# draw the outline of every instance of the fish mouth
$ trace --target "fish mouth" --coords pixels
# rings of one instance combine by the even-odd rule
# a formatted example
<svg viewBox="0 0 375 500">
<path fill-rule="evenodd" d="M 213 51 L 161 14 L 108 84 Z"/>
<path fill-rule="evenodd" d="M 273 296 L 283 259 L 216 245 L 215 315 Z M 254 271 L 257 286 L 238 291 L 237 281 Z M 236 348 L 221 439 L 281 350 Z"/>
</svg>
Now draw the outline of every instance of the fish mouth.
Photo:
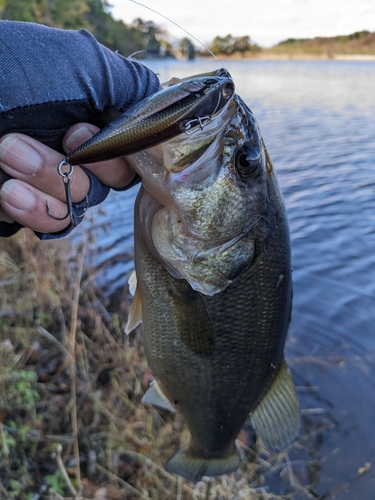
<svg viewBox="0 0 375 500">
<path fill-rule="evenodd" d="M 173 186 L 187 182 L 196 177 L 198 184 L 210 169 L 198 169 L 197 176 L 192 174 L 197 165 L 197 161 L 206 151 L 218 137 L 236 111 L 236 107 L 234 103 L 235 91 L 234 84 L 229 74 L 226 70 L 221 69 L 214 72 L 182 80 L 178 80 L 178 84 L 184 92 L 195 91 L 198 86 L 205 85 L 204 96 L 193 104 L 178 123 L 178 133 L 171 135 L 170 140 L 165 139 L 161 142 L 153 145 L 148 142 L 148 147 L 127 156 L 128 162 L 141 178 L 144 187 L 160 204 L 164 206 L 172 203 L 175 196 Z M 168 131 L 164 130 L 163 134 L 168 136 Z"/>
<path fill-rule="evenodd" d="M 223 290 L 239 277 L 252 263 L 255 255 L 255 247 L 252 235 L 253 229 L 259 223 L 260 217 L 241 214 L 233 225 L 227 216 L 223 227 L 220 227 L 220 212 L 226 211 L 228 202 L 222 194 L 224 191 L 236 204 L 237 181 L 231 169 L 233 153 L 244 134 L 235 134 L 243 126 L 243 116 L 240 111 L 240 104 L 234 95 L 210 121 L 202 128 L 195 126 L 196 134 L 181 134 L 170 141 L 129 157 L 129 161 L 140 174 L 142 170 L 143 186 L 146 192 L 140 205 L 140 217 L 143 227 L 143 234 L 148 247 L 173 277 L 187 280 L 193 289 L 205 295 L 211 296 Z M 247 210 L 245 202 L 241 201 L 243 206 L 242 211 Z M 242 200 L 246 198 L 242 192 Z"/>
<path fill-rule="evenodd" d="M 207 98 L 198 103 L 198 105 L 192 106 L 185 117 L 178 123 L 179 130 L 189 136 L 199 130 L 203 130 L 204 128 L 233 96 L 235 91 L 234 84 L 231 80 L 223 82 L 221 78 L 210 77 L 202 82 L 207 86 L 209 86 L 207 92 Z M 180 87 L 183 88 L 183 83 Z"/>
<path fill-rule="evenodd" d="M 143 202 L 140 206 L 149 206 L 144 210 L 140 209 L 140 221 L 147 246 L 174 278 L 185 279 L 193 289 L 205 295 L 212 296 L 224 290 L 252 265 L 257 254 L 255 239 L 265 210 L 267 195 L 266 157 L 259 128 L 253 115 L 240 98 L 234 94 L 227 80 L 221 86 L 215 102 L 211 100 L 210 105 L 215 113 L 205 121 L 203 113 L 192 119 L 188 125 L 184 122 L 184 132 L 158 145 L 128 157 L 129 162 L 142 178 L 144 189 L 148 195 L 143 194 Z M 217 103 L 227 91 L 230 97 L 217 112 Z M 195 82 L 185 81 L 186 86 L 191 86 Z M 156 200 L 151 210 L 150 199 Z M 256 162 L 256 168 L 246 169 Z"/>
<path fill-rule="evenodd" d="M 212 109 L 220 108 L 214 115 L 201 114 L 197 116 L 192 115 L 181 123 L 181 132 L 170 140 L 141 151 L 127 157 L 129 163 L 142 179 L 143 186 L 164 206 L 171 203 L 172 198 L 177 199 L 179 186 L 189 184 L 194 185 L 198 188 L 210 178 L 215 178 L 221 168 L 221 156 L 211 151 L 224 149 L 222 135 L 223 131 L 228 125 L 237 111 L 237 104 L 233 93 L 224 105 L 211 101 L 210 105 Z M 226 85 L 222 91 L 227 92 Z"/>
</svg>

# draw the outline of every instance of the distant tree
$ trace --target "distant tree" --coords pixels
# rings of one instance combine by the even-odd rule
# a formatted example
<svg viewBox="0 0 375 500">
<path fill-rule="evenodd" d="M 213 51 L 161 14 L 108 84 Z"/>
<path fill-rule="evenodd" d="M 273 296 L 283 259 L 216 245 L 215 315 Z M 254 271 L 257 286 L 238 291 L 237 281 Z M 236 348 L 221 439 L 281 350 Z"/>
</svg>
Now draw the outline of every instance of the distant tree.
<svg viewBox="0 0 375 500">
<path fill-rule="evenodd" d="M 189 47 L 194 44 L 192 42 L 188 37 L 183 37 L 179 42 L 179 48 L 182 53 L 182 54 L 187 55 L 189 50 Z"/>
<path fill-rule="evenodd" d="M 160 39 L 161 31 L 159 27 L 152 21 L 144 21 L 140 18 L 136 18 L 132 23 L 135 28 L 140 31 L 143 35 L 144 50 L 150 53 L 159 54 L 161 45 Z"/>
<path fill-rule="evenodd" d="M 233 48 L 233 52 L 238 52 L 242 54 L 251 50 L 252 49 L 252 45 L 250 41 L 250 37 L 248 36 L 240 36 L 242 37 L 237 37 L 234 39 Z"/>
<path fill-rule="evenodd" d="M 32 3 L 28 0 L 6 0 L 2 2 L 3 4 L 1 14 L 1 19 L 12 20 L 16 20 L 28 22 L 32 22 L 35 21 L 35 16 L 34 9 Z"/>
<path fill-rule="evenodd" d="M 171 48 L 166 35 L 158 26 L 151 21 L 136 20 L 133 24 L 127 25 L 121 21 L 117 21 L 112 17 L 110 12 L 111 6 L 107 0 L 0 0 L 0 19 L 19 20 L 40 23 L 50 26 L 68 29 L 88 29 L 97 38 L 99 42 L 113 50 L 118 50 L 121 54 L 128 56 L 135 52 L 145 50 L 159 54 L 161 47 L 164 52 L 168 52 Z"/>
<path fill-rule="evenodd" d="M 249 36 L 233 37 L 230 33 L 224 37 L 216 36 L 213 41 L 210 47 L 213 53 L 218 55 L 222 54 L 227 55 L 231 55 L 235 53 L 239 53 L 243 55 L 246 52 L 260 50 L 260 49 L 256 44 L 252 44 Z"/>
<path fill-rule="evenodd" d="M 294 45 L 306 42 L 306 41 L 310 39 L 303 38 L 299 39 L 293 38 L 289 38 L 287 39 L 282 41 L 277 44 L 276 46 L 290 45 Z"/>
<path fill-rule="evenodd" d="M 89 10 L 88 2 L 85 0 L 55 0 L 52 2 L 48 2 L 50 5 L 50 10 L 52 19 L 55 25 L 68 29 L 77 29 L 86 28 L 90 30 L 91 26 L 86 16 L 86 14 Z"/>
<path fill-rule="evenodd" d="M 192 41 L 187 37 L 183 37 L 179 42 L 179 48 L 181 52 L 181 54 L 190 60 L 193 60 L 195 57 L 195 47 Z"/>
<path fill-rule="evenodd" d="M 231 47 L 233 43 L 233 38 L 231 34 L 229 34 L 224 37 L 216 36 L 213 41 L 210 47 L 210 48 L 214 54 L 230 54 L 231 52 Z"/>
<path fill-rule="evenodd" d="M 78 29 L 84 27 L 91 28 L 84 15 L 88 10 L 87 0 L 36 0 L 32 1 L 28 0 L 3 0 L 3 6 L 0 13 L 1 19 L 25 21 L 40 23 L 46 24 L 52 26 L 70 29 Z"/>
<path fill-rule="evenodd" d="M 358 31 L 348 35 L 344 35 L 335 37 L 338 41 L 343 42 L 347 42 L 353 40 L 360 40 L 366 37 L 370 32 L 368 30 L 364 30 L 362 31 Z"/>
<path fill-rule="evenodd" d="M 357 40 L 365 38 L 366 36 L 370 34 L 371 33 L 367 30 L 363 30 L 361 31 L 355 32 L 347 37 L 349 37 L 349 39 L 355 39 Z"/>
<path fill-rule="evenodd" d="M 304 38 L 297 39 L 295 38 L 289 38 L 278 43 L 276 46 L 291 46 L 295 47 L 309 44 L 310 46 L 314 44 L 317 45 L 317 44 L 334 43 L 346 44 L 352 41 L 361 41 L 365 39 L 371 32 L 364 30 L 362 31 L 358 31 L 348 35 L 340 35 L 332 37 L 326 37 Z"/>
<path fill-rule="evenodd" d="M 123 55 L 128 56 L 134 52 L 142 49 L 142 34 L 128 25 L 121 21 L 117 21 L 110 15 L 110 6 L 107 1 L 99 0 L 87 0 L 88 10 L 85 14 L 85 17 L 91 26 L 90 30 L 98 40 L 99 42 L 113 50 L 118 51 Z"/>
</svg>

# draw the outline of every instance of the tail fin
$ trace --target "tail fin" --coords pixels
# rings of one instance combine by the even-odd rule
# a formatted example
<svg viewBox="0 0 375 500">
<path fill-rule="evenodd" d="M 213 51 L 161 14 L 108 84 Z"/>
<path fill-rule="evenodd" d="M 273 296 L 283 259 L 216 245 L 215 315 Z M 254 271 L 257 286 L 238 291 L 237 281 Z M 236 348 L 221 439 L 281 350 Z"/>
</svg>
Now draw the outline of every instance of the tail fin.
<svg viewBox="0 0 375 500">
<path fill-rule="evenodd" d="M 288 368 L 284 361 L 277 375 L 272 384 L 264 396 L 251 415 L 251 420 L 257 434 L 261 438 L 265 445 L 273 449 L 281 449 L 291 442 L 298 432 L 300 420 L 299 404 L 292 378 Z"/>
<path fill-rule="evenodd" d="M 233 452 L 228 456 L 224 458 L 219 458 L 215 457 L 211 458 L 204 458 L 197 456 L 190 452 L 189 448 L 184 448 L 180 450 L 165 464 L 164 468 L 168 472 L 177 474 L 192 482 L 197 482 L 204 476 L 217 476 L 231 473 L 237 470 L 240 465 L 241 461 L 239 450 L 234 446 Z"/>
</svg>

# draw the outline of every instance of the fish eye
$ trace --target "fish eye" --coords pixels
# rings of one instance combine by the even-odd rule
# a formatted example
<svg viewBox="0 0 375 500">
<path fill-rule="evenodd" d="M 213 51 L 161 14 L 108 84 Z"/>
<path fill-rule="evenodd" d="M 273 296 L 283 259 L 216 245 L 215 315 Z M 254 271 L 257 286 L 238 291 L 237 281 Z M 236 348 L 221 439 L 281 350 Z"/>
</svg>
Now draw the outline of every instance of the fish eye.
<svg viewBox="0 0 375 500">
<path fill-rule="evenodd" d="M 228 99 L 233 95 L 234 91 L 234 85 L 231 83 L 229 83 L 223 88 L 222 93 L 223 97 L 226 99 Z"/>
<path fill-rule="evenodd" d="M 249 178 L 255 175 L 258 171 L 260 167 L 262 162 L 262 157 L 255 149 L 244 146 L 237 153 L 235 158 L 235 162 L 237 170 L 241 177 Z"/>
</svg>

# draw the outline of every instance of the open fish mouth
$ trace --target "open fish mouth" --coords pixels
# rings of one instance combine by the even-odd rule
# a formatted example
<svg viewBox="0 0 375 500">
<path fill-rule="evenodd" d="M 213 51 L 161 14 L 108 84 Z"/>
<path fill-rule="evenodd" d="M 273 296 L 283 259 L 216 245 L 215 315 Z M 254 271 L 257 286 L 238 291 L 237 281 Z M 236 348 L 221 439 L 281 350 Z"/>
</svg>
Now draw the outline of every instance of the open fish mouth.
<svg viewBox="0 0 375 500">
<path fill-rule="evenodd" d="M 196 123 L 189 134 L 180 134 L 160 144 L 129 156 L 128 161 L 142 178 L 143 186 L 154 200 L 153 203 L 145 196 L 140 208 L 144 218 L 144 236 L 149 247 L 160 260 L 173 277 L 186 279 L 193 289 L 207 295 L 213 295 L 225 289 L 245 270 L 252 264 L 255 254 L 254 235 L 262 215 L 258 207 L 266 211 L 268 186 L 267 158 L 258 125 L 252 113 L 237 95 L 233 94 L 222 108 L 204 124 Z"/>
<path fill-rule="evenodd" d="M 145 214 L 145 240 L 174 278 L 185 278 L 193 289 L 208 295 L 213 295 L 225 289 L 245 270 L 251 265 L 256 253 L 254 237 L 258 221 L 262 216 L 257 207 L 267 205 L 267 159 L 259 127 L 251 111 L 235 93 L 233 80 L 226 70 L 220 69 L 214 72 L 182 80 L 173 80 L 171 85 L 137 104 L 67 156 L 67 161 L 72 164 L 102 161 L 126 154 L 128 162 L 141 177 L 144 187 L 159 206 L 144 199 L 147 208 L 140 211 Z M 154 211 L 151 219 L 150 204 Z"/>
</svg>

